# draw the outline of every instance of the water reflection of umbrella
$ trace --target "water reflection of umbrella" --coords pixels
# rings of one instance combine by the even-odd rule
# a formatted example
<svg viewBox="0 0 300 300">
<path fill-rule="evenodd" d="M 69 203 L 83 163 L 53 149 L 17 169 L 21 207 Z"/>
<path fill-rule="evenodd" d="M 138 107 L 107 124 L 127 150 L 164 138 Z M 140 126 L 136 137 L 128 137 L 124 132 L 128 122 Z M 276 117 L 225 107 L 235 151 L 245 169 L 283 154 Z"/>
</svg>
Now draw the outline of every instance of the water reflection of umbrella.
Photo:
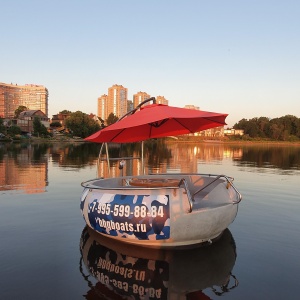
<svg viewBox="0 0 300 300">
<path fill-rule="evenodd" d="M 140 110 L 135 110 L 131 115 L 127 115 L 119 121 L 101 130 L 86 138 L 85 140 L 93 142 L 104 143 L 110 142 L 123 143 L 142 141 L 152 138 L 156 138 L 170 136 L 174 136 L 197 132 L 211 128 L 226 125 L 225 120 L 228 114 L 217 113 L 176 107 L 160 104 L 151 104 L 140 108 Z"/>
</svg>

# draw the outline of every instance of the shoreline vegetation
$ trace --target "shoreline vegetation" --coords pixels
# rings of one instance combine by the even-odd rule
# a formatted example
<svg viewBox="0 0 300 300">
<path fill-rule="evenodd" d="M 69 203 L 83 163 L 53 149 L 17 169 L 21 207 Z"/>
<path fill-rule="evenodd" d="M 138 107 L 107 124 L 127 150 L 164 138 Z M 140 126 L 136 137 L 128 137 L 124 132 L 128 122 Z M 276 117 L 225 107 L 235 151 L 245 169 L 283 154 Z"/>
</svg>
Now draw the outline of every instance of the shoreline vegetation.
<svg viewBox="0 0 300 300">
<path fill-rule="evenodd" d="M 217 136 L 212 132 L 213 136 L 197 135 L 190 134 L 178 136 L 171 136 L 164 138 L 157 139 L 165 141 L 169 143 L 202 143 L 206 144 L 210 143 L 248 145 L 256 144 L 263 145 L 300 145 L 300 118 L 291 115 L 287 115 L 279 118 L 271 119 L 265 117 L 253 118 L 249 120 L 243 118 L 237 123 L 223 136 Z M 85 142 L 84 138 L 89 136 L 104 127 L 104 121 L 99 119 L 101 122 L 101 126 L 96 121 L 91 119 L 88 115 L 78 111 L 74 113 L 65 111 L 70 114 L 66 119 L 66 123 L 63 129 L 59 130 L 61 124 L 58 122 L 50 124 L 50 129 L 45 127 L 37 116 L 33 121 L 32 130 L 27 130 L 32 133 L 25 134 L 20 127 L 13 125 L 8 126 L 4 125 L 4 121 L 0 117 L 0 142 L 43 143 L 80 143 Z M 118 121 L 114 119 L 107 121 L 108 125 Z M 155 140 L 146 141 L 150 143 Z"/>
<path fill-rule="evenodd" d="M 168 143 L 197 143 L 210 145 L 216 144 L 249 145 L 281 145 L 300 146 L 300 141 L 287 141 L 257 138 L 255 139 L 246 139 L 233 137 L 213 138 L 207 138 L 195 136 L 180 136 L 178 137 L 170 137 L 145 141 L 146 142 L 152 142 L 158 140 L 163 140 Z M 0 143 L 48 143 L 91 143 L 81 138 L 77 137 L 63 136 L 59 136 L 57 137 L 46 138 L 38 137 L 33 137 L 27 138 L 17 137 L 13 139 L 9 138 L 0 138 Z"/>
</svg>

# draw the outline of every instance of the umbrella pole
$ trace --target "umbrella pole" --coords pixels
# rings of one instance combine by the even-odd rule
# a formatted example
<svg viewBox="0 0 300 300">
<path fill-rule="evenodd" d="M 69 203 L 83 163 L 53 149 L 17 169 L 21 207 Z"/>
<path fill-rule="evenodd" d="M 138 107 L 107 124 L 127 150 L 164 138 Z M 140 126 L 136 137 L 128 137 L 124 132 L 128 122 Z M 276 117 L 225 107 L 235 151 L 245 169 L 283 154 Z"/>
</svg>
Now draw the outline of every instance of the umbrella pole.
<svg viewBox="0 0 300 300">
<path fill-rule="evenodd" d="M 104 144 L 103 142 L 101 145 L 101 146 L 98 157 L 97 164 L 97 172 L 96 176 L 99 176 L 99 172 L 98 174 L 100 164 L 101 156 Z"/>
<path fill-rule="evenodd" d="M 142 164 L 141 162 L 142 166 L 142 175 L 144 175 L 144 152 L 143 154 L 144 150 L 144 141 L 142 141 L 141 146 L 141 156 Z"/>
<path fill-rule="evenodd" d="M 99 158 L 100 160 L 101 156 L 104 143 L 102 143 L 101 146 L 99 153 L 98 159 Z"/>
<path fill-rule="evenodd" d="M 105 143 L 106 149 L 106 153 L 108 168 L 108 173 L 110 176 L 110 165 L 109 158 L 108 147 L 108 143 Z"/>
<path fill-rule="evenodd" d="M 104 145 L 105 144 L 106 154 L 107 158 L 108 170 L 108 174 L 110 174 L 110 166 L 109 157 L 108 148 L 108 144 L 106 143 L 102 143 L 101 146 L 98 157 L 97 164 L 97 172 L 98 172 L 101 159 L 101 157 Z M 99 176 L 99 174 L 96 175 Z"/>
</svg>

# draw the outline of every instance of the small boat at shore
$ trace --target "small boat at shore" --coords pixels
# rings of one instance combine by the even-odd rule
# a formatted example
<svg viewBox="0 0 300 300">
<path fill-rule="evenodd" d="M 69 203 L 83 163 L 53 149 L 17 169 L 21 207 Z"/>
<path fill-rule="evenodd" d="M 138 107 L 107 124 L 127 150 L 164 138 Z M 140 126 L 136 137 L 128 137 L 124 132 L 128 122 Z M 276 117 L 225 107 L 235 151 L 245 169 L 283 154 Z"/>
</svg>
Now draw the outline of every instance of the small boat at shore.
<svg viewBox="0 0 300 300">
<path fill-rule="evenodd" d="M 163 248 L 186 247 L 201 243 L 211 243 L 220 236 L 225 229 L 233 222 L 238 211 L 238 204 L 241 200 L 242 196 L 233 184 L 233 179 L 224 175 L 200 174 L 167 174 L 119 177 L 115 178 L 100 178 L 83 182 L 84 189 L 81 198 L 81 210 L 85 221 L 88 226 L 99 233 L 127 243 L 148 247 Z"/>
<path fill-rule="evenodd" d="M 81 197 L 81 210 L 86 224 L 96 232 L 114 239 L 140 246 L 160 248 L 187 247 L 201 243 L 210 243 L 220 237 L 222 233 L 235 219 L 242 196 L 233 184 L 233 178 L 225 175 L 199 174 L 188 173 L 168 174 L 154 174 L 134 176 L 124 176 L 113 178 L 100 178 L 87 181 L 82 183 L 84 190 Z M 211 128 L 225 125 L 226 114 L 174 107 L 155 103 L 155 98 L 150 98 L 143 102 L 116 122 L 86 138 L 87 141 L 99 143 L 122 143 L 142 142 L 147 139 L 188 134 Z M 153 104 L 144 104 L 153 100 Z"/>
</svg>

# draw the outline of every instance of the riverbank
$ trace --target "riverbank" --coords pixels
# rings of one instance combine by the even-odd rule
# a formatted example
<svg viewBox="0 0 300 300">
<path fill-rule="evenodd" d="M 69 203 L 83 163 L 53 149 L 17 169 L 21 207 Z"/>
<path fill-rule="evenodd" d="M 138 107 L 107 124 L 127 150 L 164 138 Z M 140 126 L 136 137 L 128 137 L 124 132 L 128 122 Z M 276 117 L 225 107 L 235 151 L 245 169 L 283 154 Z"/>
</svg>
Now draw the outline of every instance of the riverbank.
<svg viewBox="0 0 300 300">
<path fill-rule="evenodd" d="M 170 137 L 158 139 L 149 140 L 145 141 L 148 142 L 159 140 L 164 141 L 168 143 L 187 143 L 191 144 L 194 143 L 198 143 L 210 145 L 224 144 L 239 145 L 250 145 L 273 146 L 271 145 L 278 146 L 282 145 L 295 146 L 300 146 L 300 141 L 289 141 L 267 140 L 242 140 L 226 138 L 220 139 L 211 139 L 200 137 L 194 137 L 190 136 L 186 137 L 181 136 L 177 138 Z M 19 143 L 17 142 L 26 143 L 90 143 L 79 137 L 72 137 L 64 136 L 60 135 L 55 137 L 47 138 L 36 137 L 24 138 L 10 139 L 4 138 L 0 138 L 0 142 L 7 142 L 9 143 L 14 142 Z"/>
<path fill-rule="evenodd" d="M 83 139 L 81 138 L 74 138 L 65 136 L 61 136 L 59 137 L 43 138 L 39 137 L 21 138 L 11 139 L 13 138 L 1 138 L 0 140 L 0 144 L 1 142 L 6 143 L 83 143 L 87 142 Z"/>
<path fill-rule="evenodd" d="M 264 139 L 266 140 L 258 140 L 252 139 L 254 140 L 233 139 L 228 138 L 218 139 L 212 139 L 196 137 L 179 137 L 178 139 L 168 138 L 165 140 L 169 143 L 191 143 L 212 144 L 210 145 L 217 144 L 233 144 L 240 145 L 285 145 L 300 146 L 300 140 L 298 141 L 286 141 L 270 140 Z"/>
</svg>

